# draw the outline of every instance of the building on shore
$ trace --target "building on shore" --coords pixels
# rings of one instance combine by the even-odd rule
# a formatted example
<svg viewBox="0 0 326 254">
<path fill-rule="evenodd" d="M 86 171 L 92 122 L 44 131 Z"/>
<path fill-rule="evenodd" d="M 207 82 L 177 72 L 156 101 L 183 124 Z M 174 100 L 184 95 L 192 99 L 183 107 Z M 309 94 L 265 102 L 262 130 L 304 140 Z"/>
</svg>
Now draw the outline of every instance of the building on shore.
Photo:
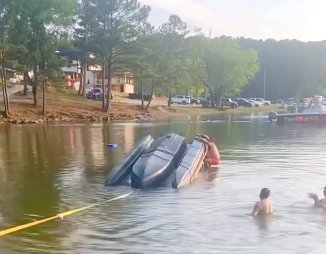
<svg viewBox="0 0 326 254">
<path fill-rule="evenodd" d="M 58 52 L 59 57 L 64 58 L 67 62 L 66 66 L 62 67 L 62 70 L 65 76 L 65 84 L 75 90 L 79 89 L 81 78 L 81 65 L 78 59 L 78 52 Z M 111 79 L 111 87 L 112 91 L 119 93 L 134 93 L 134 76 L 129 72 L 125 72 L 121 71 L 119 72 L 115 72 Z M 87 66 L 86 71 L 86 75 L 85 82 L 86 88 L 101 88 L 102 82 L 102 66 L 94 64 Z M 106 75 L 104 83 L 107 87 L 108 84 L 108 78 Z"/>
</svg>

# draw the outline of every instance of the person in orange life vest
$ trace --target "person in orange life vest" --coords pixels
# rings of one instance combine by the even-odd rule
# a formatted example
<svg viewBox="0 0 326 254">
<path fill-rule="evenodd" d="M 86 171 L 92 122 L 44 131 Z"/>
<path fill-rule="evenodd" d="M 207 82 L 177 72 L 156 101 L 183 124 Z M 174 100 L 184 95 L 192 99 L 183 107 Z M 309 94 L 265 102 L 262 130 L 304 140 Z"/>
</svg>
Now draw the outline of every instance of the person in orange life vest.
<svg viewBox="0 0 326 254">
<path fill-rule="evenodd" d="M 207 166 L 218 165 L 220 161 L 220 156 L 214 139 L 206 135 L 202 134 L 197 134 L 198 139 L 197 137 L 196 139 L 202 142 L 206 145 L 208 150 L 206 156 L 204 160 L 205 165 Z"/>
</svg>

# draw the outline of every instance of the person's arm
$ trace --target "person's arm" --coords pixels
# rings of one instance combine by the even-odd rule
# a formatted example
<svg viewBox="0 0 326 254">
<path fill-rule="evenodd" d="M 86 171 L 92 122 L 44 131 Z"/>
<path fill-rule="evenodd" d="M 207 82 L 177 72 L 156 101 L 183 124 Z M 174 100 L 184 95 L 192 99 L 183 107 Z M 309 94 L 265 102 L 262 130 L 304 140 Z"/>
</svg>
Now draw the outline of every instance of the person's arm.
<svg viewBox="0 0 326 254">
<path fill-rule="evenodd" d="M 199 140 L 209 147 L 210 147 L 210 143 L 205 139 L 204 138 L 200 138 Z"/>
<path fill-rule="evenodd" d="M 260 207 L 259 202 L 257 202 L 254 207 L 251 213 L 252 216 L 256 216 L 260 209 Z"/>
<path fill-rule="evenodd" d="M 314 206 L 320 207 L 324 207 L 323 206 L 319 199 L 317 194 L 311 193 L 310 194 L 309 192 L 308 197 L 314 200 Z"/>
</svg>

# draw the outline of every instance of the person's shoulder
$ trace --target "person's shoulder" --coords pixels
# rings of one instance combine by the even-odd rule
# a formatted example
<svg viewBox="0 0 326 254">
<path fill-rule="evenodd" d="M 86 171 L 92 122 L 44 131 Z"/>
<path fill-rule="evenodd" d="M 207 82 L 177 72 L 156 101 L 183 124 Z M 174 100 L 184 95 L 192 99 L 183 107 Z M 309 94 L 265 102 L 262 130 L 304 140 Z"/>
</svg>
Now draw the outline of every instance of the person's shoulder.
<svg viewBox="0 0 326 254">
<path fill-rule="evenodd" d="M 260 202 L 262 201 L 257 201 L 255 204 L 256 207 L 260 207 L 262 203 Z"/>
</svg>

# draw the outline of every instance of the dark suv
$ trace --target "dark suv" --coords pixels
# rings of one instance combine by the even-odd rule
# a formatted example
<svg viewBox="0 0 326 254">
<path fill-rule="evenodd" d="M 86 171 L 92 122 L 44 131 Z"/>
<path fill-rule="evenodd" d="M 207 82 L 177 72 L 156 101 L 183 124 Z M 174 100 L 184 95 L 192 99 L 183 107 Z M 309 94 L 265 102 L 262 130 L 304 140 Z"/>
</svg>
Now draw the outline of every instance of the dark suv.
<svg viewBox="0 0 326 254">
<path fill-rule="evenodd" d="M 222 98 L 221 102 L 221 106 L 224 107 L 237 108 L 239 106 L 237 102 L 234 101 L 230 98 Z"/>
</svg>

